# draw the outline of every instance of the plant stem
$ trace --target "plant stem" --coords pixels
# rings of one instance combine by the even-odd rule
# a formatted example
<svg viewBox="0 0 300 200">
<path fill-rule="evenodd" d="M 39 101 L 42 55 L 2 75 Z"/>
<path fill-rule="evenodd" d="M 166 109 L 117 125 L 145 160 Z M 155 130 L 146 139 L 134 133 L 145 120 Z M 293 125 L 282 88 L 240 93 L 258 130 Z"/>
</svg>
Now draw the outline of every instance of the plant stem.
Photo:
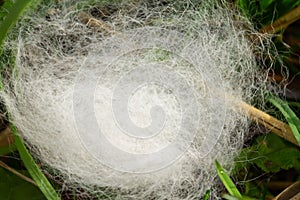
<svg viewBox="0 0 300 200">
<path fill-rule="evenodd" d="M 33 180 L 22 174 L 16 170 L 10 167 L 6 164 L 4 162 L 0 161 L 0 166 L 14 174 L 24 180 L 34 185 L 34 186 L 38 186 L 37 185 Z"/>
<path fill-rule="evenodd" d="M 280 18 L 278 19 L 270 25 L 265 26 L 259 31 L 262 33 L 266 33 L 273 34 L 288 27 L 291 24 L 296 21 L 300 19 L 300 6 L 299 6 L 294 9 Z"/>
<path fill-rule="evenodd" d="M 257 122 L 284 139 L 298 146 L 300 146 L 299 145 L 289 125 L 262 111 L 244 102 L 239 102 L 238 105 L 250 118 L 257 121 Z"/>
</svg>

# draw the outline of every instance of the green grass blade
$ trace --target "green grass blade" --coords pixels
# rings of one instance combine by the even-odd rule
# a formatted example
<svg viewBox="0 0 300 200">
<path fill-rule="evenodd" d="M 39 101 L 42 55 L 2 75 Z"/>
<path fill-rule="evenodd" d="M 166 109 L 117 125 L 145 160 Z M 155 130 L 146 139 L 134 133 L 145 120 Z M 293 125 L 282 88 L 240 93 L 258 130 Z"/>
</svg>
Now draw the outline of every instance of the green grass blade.
<svg viewBox="0 0 300 200">
<path fill-rule="evenodd" d="M 222 198 L 228 200 L 257 200 L 257 199 L 246 196 L 242 196 L 242 198 L 238 198 L 230 195 L 229 194 L 226 194 L 222 195 Z"/>
<path fill-rule="evenodd" d="M 288 102 L 289 105 L 292 106 L 296 107 L 300 107 L 300 102 Z"/>
<path fill-rule="evenodd" d="M 300 146 L 300 132 L 299 134 L 300 128 L 300 120 L 297 116 L 292 110 L 286 102 L 278 98 L 268 98 L 268 101 L 272 103 L 275 107 L 277 107 L 286 119 L 297 141 Z"/>
<path fill-rule="evenodd" d="M 58 200 L 60 199 L 58 195 L 52 186 L 36 164 L 34 160 L 29 153 L 17 131 L 16 127 L 11 123 L 11 129 L 13 133 L 15 142 L 15 146 L 18 151 L 23 162 L 29 173 L 38 186 L 41 191 L 45 196 L 49 200 Z M 6 0 L 0 9 L 0 47 L 1 47 L 9 31 L 15 24 L 19 18 L 34 0 Z M 5 153 L 9 150 L 4 148 L 2 153 Z M 3 89 L 3 85 L 1 80 L 1 89 Z M 0 55 L 3 49 L 0 48 Z"/>
<path fill-rule="evenodd" d="M 6 0 L 2 6 L 1 5 L 0 14 L 0 46 L 1 46 L 8 32 L 12 26 L 16 23 L 18 19 L 30 4 L 33 0 Z"/>
<path fill-rule="evenodd" d="M 211 191 L 209 190 L 208 189 L 202 199 L 203 200 L 207 200 L 211 197 L 210 196 Z"/>
<path fill-rule="evenodd" d="M 224 194 L 223 196 L 222 194 L 222 198 L 228 200 L 240 200 L 236 197 L 234 197 L 228 194 Z"/>
<path fill-rule="evenodd" d="M 275 0 L 260 0 L 259 3 L 262 10 L 264 10 L 268 8 Z"/>
<path fill-rule="evenodd" d="M 239 199 L 242 199 L 242 196 L 238 189 L 237 189 L 235 185 L 229 176 L 224 170 L 221 165 L 220 165 L 218 161 L 215 161 L 217 170 L 217 172 L 222 182 L 231 196 L 233 196 Z"/>
<path fill-rule="evenodd" d="M 238 7 L 239 7 L 241 11 L 244 16 L 247 16 L 248 14 L 249 0 L 237 0 L 236 3 Z"/>
<path fill-rule="evenodd" d="M 30 155 L 17 131 L 16 127 L 11 123 L 11 129 L 13 133 L 16 147 L 24 164 L 32 178 L 35 181 L 39 188 L 48 200 L 58 200 L 60 199 L 58 195 L 52 186 L 36 164 L 31 155 Z"/>
</svg>

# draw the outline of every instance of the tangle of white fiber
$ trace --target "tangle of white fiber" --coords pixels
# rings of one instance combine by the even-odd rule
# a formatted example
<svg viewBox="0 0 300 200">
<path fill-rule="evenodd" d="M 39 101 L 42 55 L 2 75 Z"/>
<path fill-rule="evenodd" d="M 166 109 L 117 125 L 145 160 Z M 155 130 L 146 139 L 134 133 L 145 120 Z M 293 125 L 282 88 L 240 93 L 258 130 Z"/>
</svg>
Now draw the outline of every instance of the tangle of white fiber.
<svg viewBox="0 0 300 200">
<path fill-rule="evenodd" d="M 15 68 L 4 76 L 5 90 L 1 94 L 14 122 L 30 148 L 33 155 L 45 165 L 44 170 L 68 188 L 80 188 L 92 195 L 103 195 L 110 199 L 199 199 L 208 188 L 213 191 L 211 198 L 217 199 L 217 176 L 215 168 L 215 160 L 219 161 L 229 172 L 232 168 L 234 156 L 238 153 L 243 143 L 244 134 L 247 133 L 249 122 L 236 106 L 236 102 L 241 101 L 251 102 L 256 94 L 264 84 L 258 69 L 253 52 L 257 47 L 248 41 L 244 27 L 249 26 L 237 15 L 224 6 L 214 2 L 188 2 L 158 3 L 140 0 L 117 3 L 105 6 L 101 1 L 88 8 L 81 2 L 64 1 L 40 6 L 38 10 L 24 18 L 18 26 L 19 33 L 17 40 L 7 41 L 6 46 L 17 50 Z M 143 130 L 159 119 L 164 122 L 158 132 L 150 137 L 136 137 L 125 132 L 122 124 L 118 124 L 118 117 L 123 117 L 124 112 L 128 112 L 130 123 L 125 123 L 131 131 L 131 124 Z M 94 127 L 88 119 L 93 116 L 107 141 L 115 148 L 127 153 L 129 157 L 123 156 L 98 145 Z M 173 143 L 180 144 L 167 153 L 154 158 L 152 156 Z M 149 161 L 142 160 L 125 160 L 141 154 L 149 156 Z M 130 92 L 120 105 L 113 98 L 123 98 L 129 86 Z M 89 98 L 90 92 L 93 92 L 92 98 L 94 111 L 90 113 Z M 92 91 L 89 85 L 95 83 L 95 87 Z M 105 9 L 112 10 L 110 14 L 105 13 Z M 126 103 L 126 109 L 122 109 L 122 104 Z M 89 20 L 81 19 L 89 15 Z M 174 158 L 168 158 L 174 154 Z"/>
</svg>

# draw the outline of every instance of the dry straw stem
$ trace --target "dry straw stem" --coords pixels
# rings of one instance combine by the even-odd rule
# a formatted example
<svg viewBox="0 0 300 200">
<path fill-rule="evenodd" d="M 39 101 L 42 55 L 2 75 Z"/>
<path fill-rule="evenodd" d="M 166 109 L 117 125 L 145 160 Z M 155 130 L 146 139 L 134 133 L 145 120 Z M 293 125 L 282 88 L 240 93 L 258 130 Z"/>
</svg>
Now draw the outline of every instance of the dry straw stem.
<svg viewBox="0 0 300 200">
<path fill-rule="evenodd" d="M 284 123 L 281 121 L 258 109 L 244 102 L 239 102 L 238 105 L 239 106 L 244 110 L 242 111 L 246 111 L 250 118 L 257 121 L 257 122 L 265 127 L 279 136 L 296 145 L 299 146 L 299 145 L 293 134 L 293 133 L 288 124 Z"/>
<path fill-rule="evenodd" d="M 4 162 L 0 161 L 0 166 L 14 174 L 24 180 L 34 185 L 35 186 L 37 186 L 35 182 L 33 180 L 22 174 L 16 170 L 10 167 L 6 164 Z"/>
<path fill-rule="evenodd" d="M 271 200 L 299 200 L 300 198 L 300 191 L 299 193 L 300 187 L 300 182 L 298 181 L 296 182 L 295 183 L 291 185 L 282 192 L 277 196 L 273 199 Z"/>
<path fill-rule="evenodd" d="M 0 147 L 8 146 L 9 145 L 13 143 L 14 143 L 13 135 L 11 130 L 10 127 L 7 127 L 6 129 L 1 132 L 0 133 Z M 19 177 L 24 180 L 31 183 L 36 186 L 37 186 L 35 182 L 31 179 L 18 172 L 18 171 L 10 167 L 4 163 L 5 162 L 0 161 L 0 166 L 11 172 Z"/>
<path fill-rule="evenodd" d="M 262 33 L 266 33 L 273 34 L 281 30 L 286 28 L 291 24 L 296 21 L 300 19 L 300 6 L 298 6 L 298 7 L 294 9 L 280 18 L 270 25 L 268 25 L 264 27 L 259 31 Z"/>
<path fill-rule="evenodd" d="M 90 27 L 95 28 L 99 31 L 104 32 L 107 34 L 113 34 L 117 32 L 113 29 L 113 28 L 103 21 L 102 20 L 91 17 L 90 15 L 85 12 L 80 12 L 78 16 L 79 20 L 83 23 Z"/>
</svg>

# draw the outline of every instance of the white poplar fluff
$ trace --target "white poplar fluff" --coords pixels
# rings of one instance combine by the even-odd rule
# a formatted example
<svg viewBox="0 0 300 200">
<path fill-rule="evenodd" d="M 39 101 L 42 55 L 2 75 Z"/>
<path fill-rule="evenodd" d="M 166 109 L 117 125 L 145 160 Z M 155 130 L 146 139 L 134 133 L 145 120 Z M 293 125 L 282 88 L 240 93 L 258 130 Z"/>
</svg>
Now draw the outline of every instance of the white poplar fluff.
<svg viewBox="0 0 300 200">
<path fill-rule="evenodd" d="M 235 104 L 240 101 L 251 103 L 257 92 L 265 85 L 256 63 L 253 53 L 259 47 L 250 43 L 245 34 L 250 34 L 249 25 L 236 13 L 222 5 L 214 2 L 191 2 L 157 3 L 146 1 L 128 1 L 108 6 L 113 12 L 108 16 L 101 1 L 88 9 L 82 7 L 78 2 L 63 1 L 40 7 L 38 12 L 26 16 L 18 26 L 19 35 L 17 40 L 7 41 L 6 46 L 17 50 L 17 58 L 14 69 L 4 77 L 5 89 L 1 94 L 15 124 L 27 143 L 33 155 L 45 165 L 44 170 L 61 181 L 68 188 L 82 188 L 91 195 L 96 194 L 103 194 L 109 199 L 200 199 L 208 188 L 212 190 L 212 199 L 218 199 L 218 182 L 215 164 L 216 159 L 230 171 L 234 164 L 233 160 L 243 144 L 243 139 L 250 123 Z M 93 19 L 84 21 L 89 9 L 99 13 Z"/>
</svg>

